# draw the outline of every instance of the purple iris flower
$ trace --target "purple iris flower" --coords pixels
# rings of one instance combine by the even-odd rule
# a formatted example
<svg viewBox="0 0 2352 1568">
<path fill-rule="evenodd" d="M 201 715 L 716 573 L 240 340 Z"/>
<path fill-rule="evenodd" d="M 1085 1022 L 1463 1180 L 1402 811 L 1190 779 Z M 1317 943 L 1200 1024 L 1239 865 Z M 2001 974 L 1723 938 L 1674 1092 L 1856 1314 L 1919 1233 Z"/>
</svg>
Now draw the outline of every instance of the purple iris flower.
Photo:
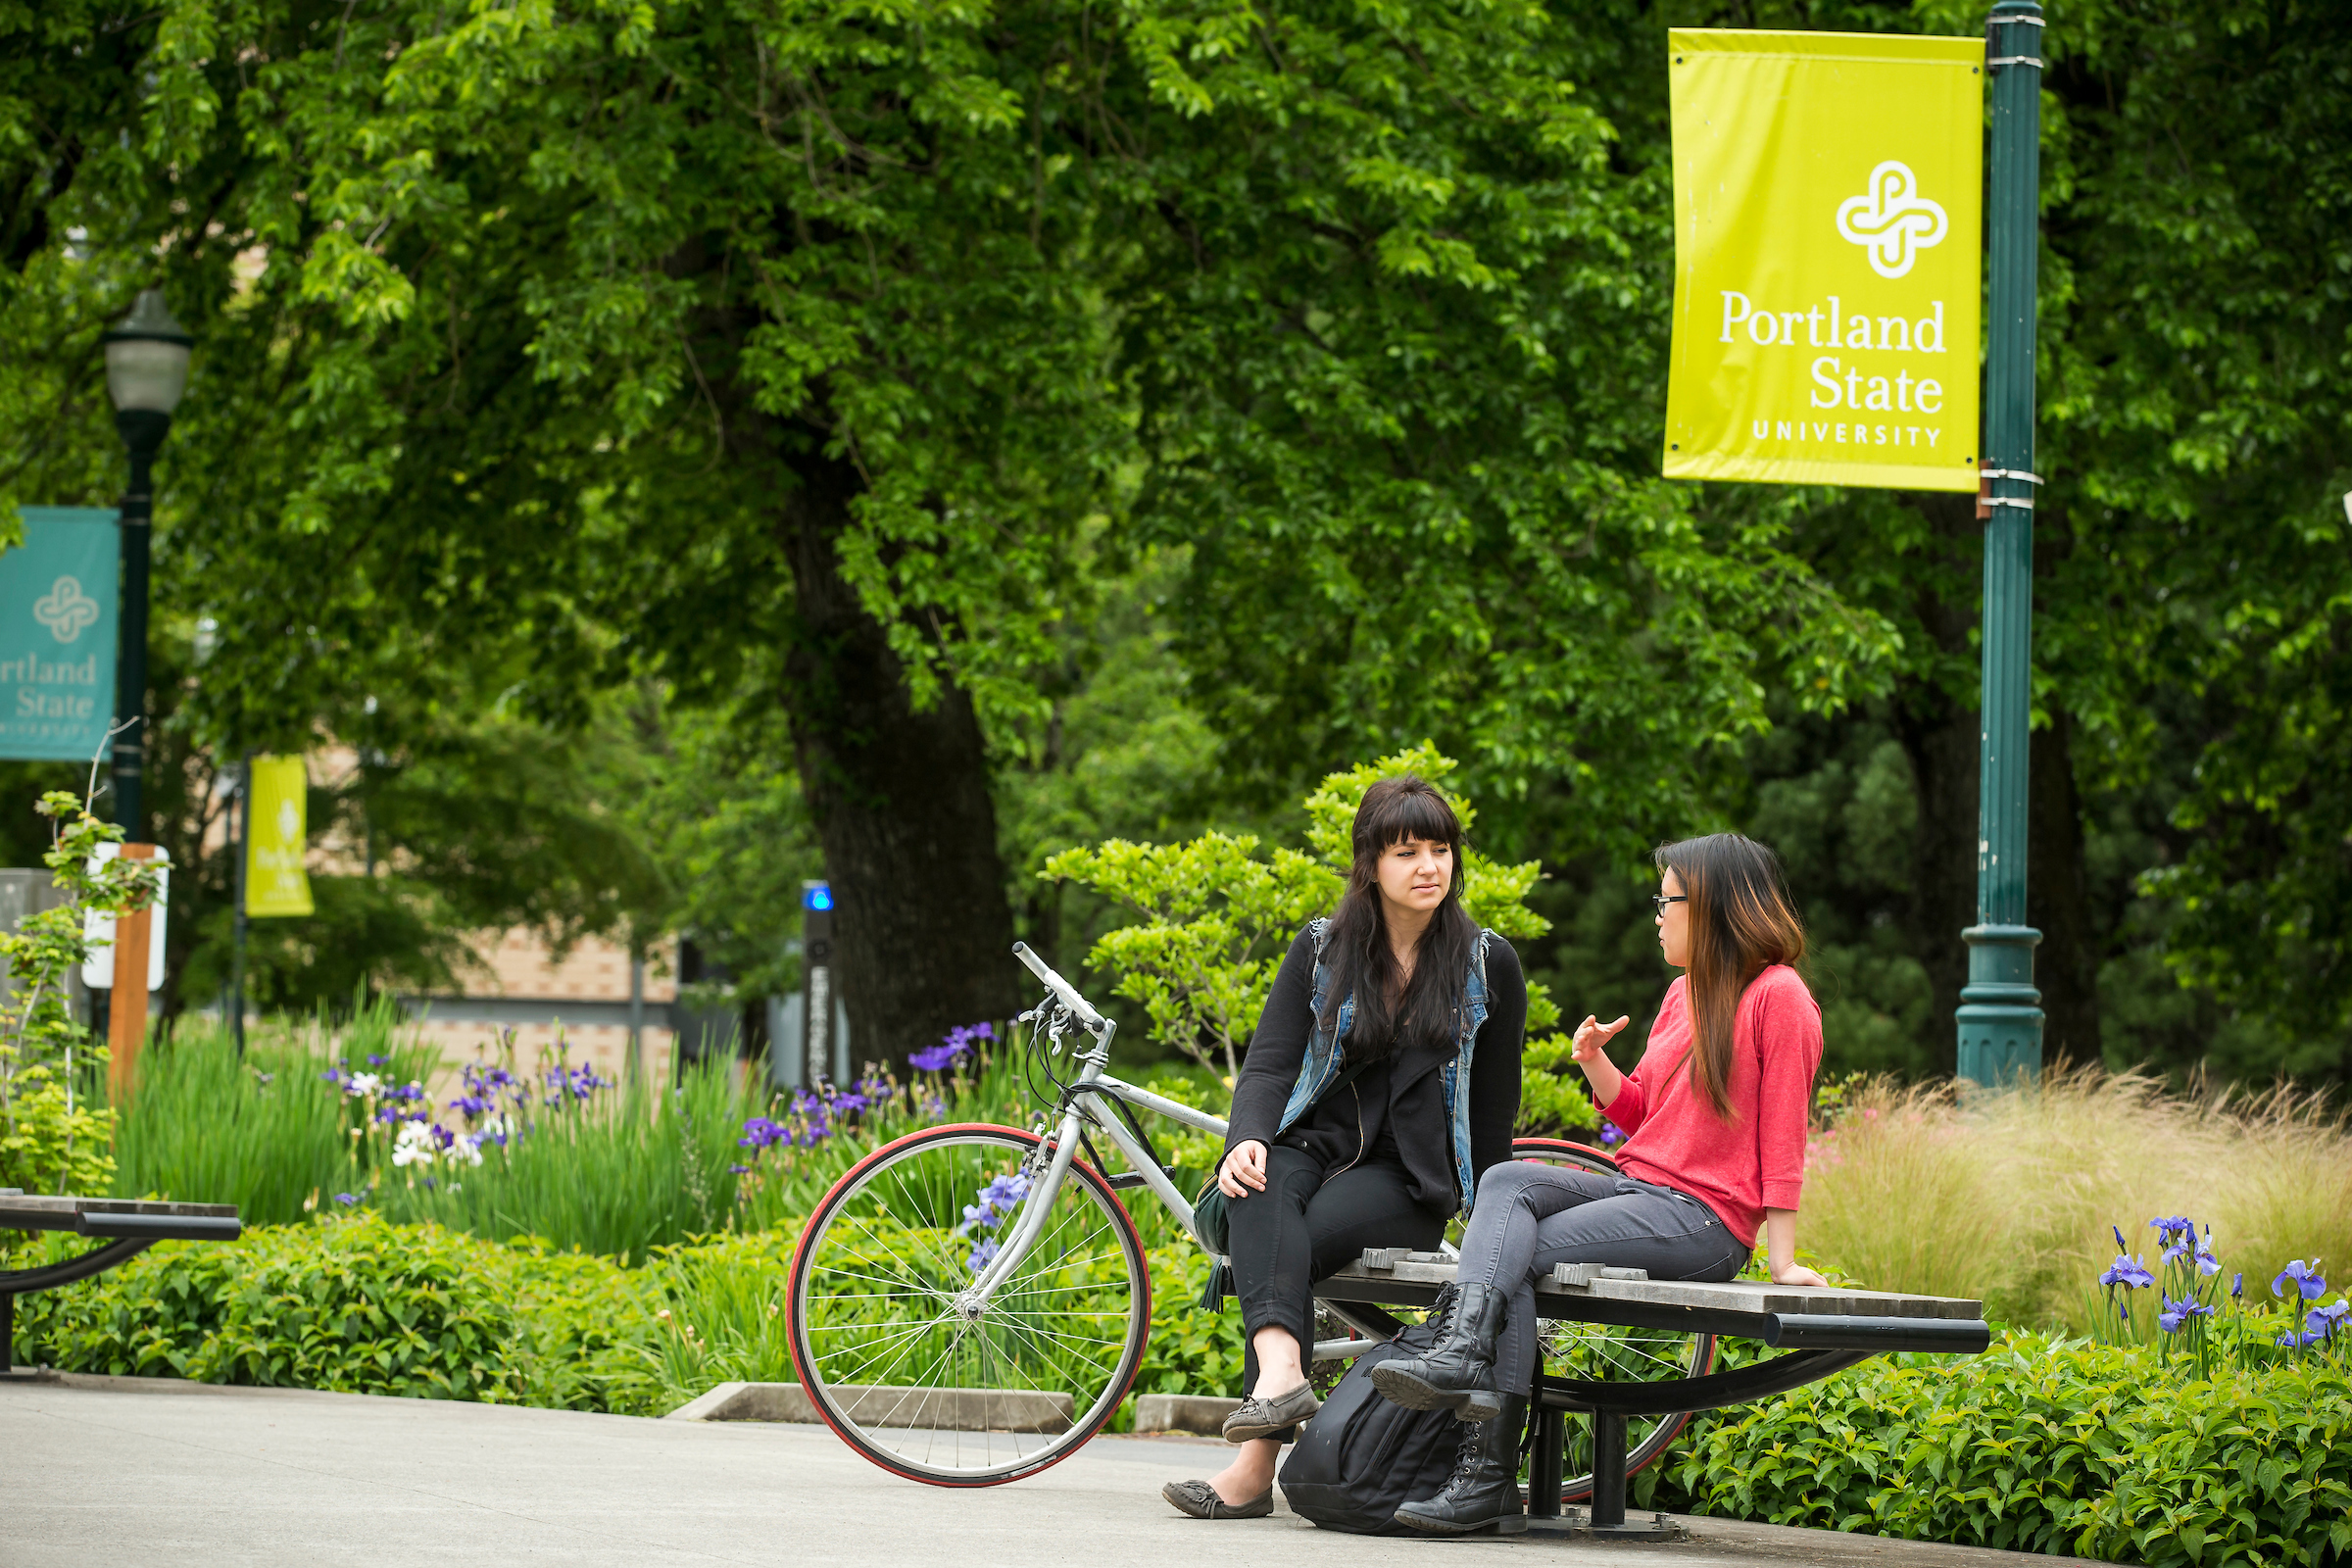
<svg viewBox="0 0 2352 1568">
<path fill-rule="evenodd" d="M 738 1141 L 740 1147 L 758 1150 L 773 1146 L 780 1143 L 790 1145 L 791 1139 L 789 1129 L 766 1117 L 753 1117 L 744 1123 L 744 1136 Z"/>
<path fill-rule="evenodd" d="M 727 1168 L 730 1174 L 740 1175 L 749 1173 L 753 1167 L 743 1164 L 730 1164 Z"/>
<path fill-rule="evenodd" d="M 2340 1298 L 2335 1303 L 2312 1310 L 2307 1316 L 2305 1324 L 2306 1343 L 2313 1343 L 2309 1337 L 2314 1335 L 2322 1339 L 2330 1339 L 2343 1329 L 2347 1316 L 2352 1314 L 2352 1304 Z"/>
<path fill-rule="evenodd" d="M 2233 1300 L 2242 1298 L 2243 1284 L 2244 1278 L 2242 1271 L 2234 1273 L 2230 1290 L 2230 1295 Z"/>
<path fill-rule="evenodd" d="M 1000 1242 L 994 1237 L 982 1240 L 974 1247 L 967 1263 L 970 1272 L 976 1275 L 984 1270 L 996 1256 L 1000 1249 Z"/>
<path fill-rule="evenodd" d="M 1030 1181 L 1026 1174 L 998 1175 L 977 1194 L 977 1202 L 963 1208 L 963 1222 L 956 1228 L 959 1234 L 969 1235 L 976 1230 L 996 1230 L 1029 1193 Z"/>
<path fill-rule="evenodd" d="M 2159 1230 L 2159 1242 L 2162 1249 L 2161 1261 L 2170 1262 L 2186 1255 L 2193 1250 L 2196 1236 L 2194 1223 L 2183 1215 L 2153 1219 L 2149 1222 L 2150 1226 Z"/>
<path fill-rule="evenodd" d="M 1607 1148 L 1613 1147 L 1624 1139 L 1625 1135 L 1614 1123 L 1604 1119 L 1601 1124 L 1599 1135 L 1602 1147 Z"/>
<path fill-rule="evenodd" d="M 2099 1284 L 2108 1287 L 2122 1285 L 2132 1289 L 2145 1288 L 2155 1284 L 2154 1275 L 2146 1268 L 2139 1257 L 2119 1254 L 2113 1265 L 2099 1277 Z"/>
<path fill-rule="evenodd" d="M 347 1205 L 357 1204 L 361 1200 L 357 1195 L 346 1193 L 339 1193 L 333 1196 L 336 1202 Z"/>
<path fill-rule="evenodd" d="M 2164 1302 L 2164 1309 L 2158 1316 L 2159 1328 L 2167 1334 L 2178 1332 L 2188 1322 L 2196 1318 L 2214 1315 L 2215 1309 L 2191 1298 L 2178 1300 L 2167 1298 Z"/>
<path fill-rule="evenodd" d="M 2275 1298 L 2286 1296 L 2286 1287 L 2290 1281 L 2296 1286 L 2302 1299 L 2316 1301 L 2327 1290 L 2327 1281 L 2318 1271 L 2316 1258 L 2310 1265 L 2301 1259 L 2294 1259 L 2271 1282 Z"/>
</svg>

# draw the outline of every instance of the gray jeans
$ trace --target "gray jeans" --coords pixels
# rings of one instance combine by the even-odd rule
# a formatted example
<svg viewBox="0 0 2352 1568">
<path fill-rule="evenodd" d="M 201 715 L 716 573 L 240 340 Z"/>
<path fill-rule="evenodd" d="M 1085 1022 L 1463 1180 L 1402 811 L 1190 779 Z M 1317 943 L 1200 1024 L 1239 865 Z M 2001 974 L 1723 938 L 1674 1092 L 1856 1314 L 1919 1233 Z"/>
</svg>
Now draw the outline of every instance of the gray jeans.
<svg viewBox="0 0 2352 1568">
<path fill-rule="evenodd" d="M 1564 1261 L 1646 1269 L 1653 1279 L 1718 1281 L 1730 1280 L 1751 1256 L 1704 1202 L 1671 1188 L 1537 1162 L 1511 1162 L 1494 1165 L 1485 1172 L 1461 1246 L 1460 1283 L 1484 1283 L 1509 1293 L 1507 1315 L 1495 1356 L 1499 1392 L 1529 1394 L 1537 1361 L 1534 1280 Z"/>
</svg>

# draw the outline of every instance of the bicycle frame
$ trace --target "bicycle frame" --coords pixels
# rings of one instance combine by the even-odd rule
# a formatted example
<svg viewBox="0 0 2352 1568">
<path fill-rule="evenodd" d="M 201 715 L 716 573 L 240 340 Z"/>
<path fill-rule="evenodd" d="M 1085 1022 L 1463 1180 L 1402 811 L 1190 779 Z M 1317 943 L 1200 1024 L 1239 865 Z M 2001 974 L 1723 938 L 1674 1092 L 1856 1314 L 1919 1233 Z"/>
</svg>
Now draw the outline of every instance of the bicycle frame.
<svg viewBox="0 0 2352 1568">
<path fill-rule="evenodd" d="M 1032 1191 L 1054 1192 L 1065 1180 L 1082 1133 L 1090 1129 L 1104 1134 L 1154 1196 L 1204 1250 L 1211 1250 L 1197 1229 L 1192 1200 L 1175 1187 L 1146 1144 L 1118 1116 L 1096 1114 L 1089 1102 L 1104 1094 L 1194 1129 L 1223 1138 L 1228 1132 L 1228 1121 L 1114 1078 L 1104 1072 L 1115 1023 L 1099 1015 L 1075 989 L 1023 944 L 1015 943 L 1013 953 L 1053 994 L 1066 1017 L 1081 1026 L 1092 1042 L 1075 1053 L 1080 1072 L 1065 1094 L 1066 1103 L 1044 1172 L 1032 1178 Z M 967 1302 L 984 1303 L 1005 1276 L 1018 1267 L 1048 1223 L 1049 1204 L 1024 1202 L 1015 1231 L 965 1293 Z M 1315 1343 L 1309 1359 L 1341 1359 L 1360 1353 L 1380 1341 L 1356 1339 Z M 1067 1026 L 1060 1016 L 1046 1025 L 1057 1040 Z"/>
<path fill-rule="evenodd" d="M 1154 1195 L 1197 1242 L 1201 1242 L 1193 1217 L 1191 1200 L 1174 1186 L 1151 1152 L 1119 1117 L 1092 1114 L 1087 1103 L 1094 1095 L 1107 1094 L 1202 1132 L 1222 1137 L 1228 1129 L 1224 1120 L 1106 1075 L 1109 1042 L 1117 1025 L 1098 1014 L 1079 993 L 1025 946 L 1015 943 L 1014 954 L 1048 987 L 1064 1014 L 1082 1028 L 1091 1042 L 1075 1052 L 1080 1074 L 1071 1086 L 1046 1169 L 1032 1178 L 1032 1191 L 1055 1191 L 1066 1177 L 1083 1131 L 1099 1130 L 1114 1145 Z M 985 1302 L 1004 1277 L 1016 1269 L 1037 1241 L 1047 1221 L 1049 1204 L 1025 1203 L 1015 1230 L 965 1294 L 975 1301 Z M 1067 1025 L 1057 1016 L 1046 1025 L 1057 1040 Z"/>
</svg>

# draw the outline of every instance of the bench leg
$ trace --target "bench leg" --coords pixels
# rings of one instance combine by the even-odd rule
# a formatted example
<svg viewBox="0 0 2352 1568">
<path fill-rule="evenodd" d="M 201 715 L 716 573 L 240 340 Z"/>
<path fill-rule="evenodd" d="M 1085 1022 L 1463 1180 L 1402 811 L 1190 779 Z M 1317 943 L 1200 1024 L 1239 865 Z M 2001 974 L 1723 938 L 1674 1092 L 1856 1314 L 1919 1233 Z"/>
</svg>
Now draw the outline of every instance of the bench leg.
<svg viewBox="0 0 2352 1568">
<path fill-rule="evenodd" d="M 1530 1470 L 1530 1491 L 1528 1511 L 1530 1518 L 1556 1518 L 1560 1515 L 1564 1446 L 1565 1413 L 1559 1410 L 1539 1406 L 1534 1411 L 1536 1427 Z"/>
<path fill-rule="evenodd" d="M 0 1376 L 13 1372 L 13 1335 L 14 1294 L 0 1293 Z"/>
<path fill-rule="evenodd" d="M 1593 1485 L 1591 1499 L 1591 1523 L 1596 1527 L 1621 1527 L 1625 1521 L 1627 1482 L 1627 1418 L 1619 1413 L 1595 1412 L 1592 1417 L 1592 1466 Z"/>
</svg>

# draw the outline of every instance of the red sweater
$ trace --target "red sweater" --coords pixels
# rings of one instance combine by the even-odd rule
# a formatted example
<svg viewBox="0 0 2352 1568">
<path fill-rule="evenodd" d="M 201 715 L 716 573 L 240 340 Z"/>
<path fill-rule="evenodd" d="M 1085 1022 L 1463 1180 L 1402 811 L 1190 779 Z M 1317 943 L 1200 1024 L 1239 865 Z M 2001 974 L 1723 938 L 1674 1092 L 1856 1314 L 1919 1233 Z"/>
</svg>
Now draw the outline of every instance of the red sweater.
<svg viewBox="0 0 2352 1568">
<path fill-rule="evenodd" d="M 1683 1068 L 1693 1038 L 1687 977 L 1678 978 L 1669 989 L 1640 1063 L 1604 1111 L 1609 1120 L 1629 1135 L 1616 1156 L 1627 1176 L 1687 1192 L 1704 1200 L 1742 1244 L 1752 1247 L 1766 1208 L 1796 1210 L 1801 1190 L 1811 1095 L 1823 1045 L 1819 1007 L 1793 968 L 1773 964 L 1762 971 L 1741 996 L 1736 1013 L 1733 1067 L 1727 1091 L 1733 1115 L 1728 1127 Z"/>
</svg>

